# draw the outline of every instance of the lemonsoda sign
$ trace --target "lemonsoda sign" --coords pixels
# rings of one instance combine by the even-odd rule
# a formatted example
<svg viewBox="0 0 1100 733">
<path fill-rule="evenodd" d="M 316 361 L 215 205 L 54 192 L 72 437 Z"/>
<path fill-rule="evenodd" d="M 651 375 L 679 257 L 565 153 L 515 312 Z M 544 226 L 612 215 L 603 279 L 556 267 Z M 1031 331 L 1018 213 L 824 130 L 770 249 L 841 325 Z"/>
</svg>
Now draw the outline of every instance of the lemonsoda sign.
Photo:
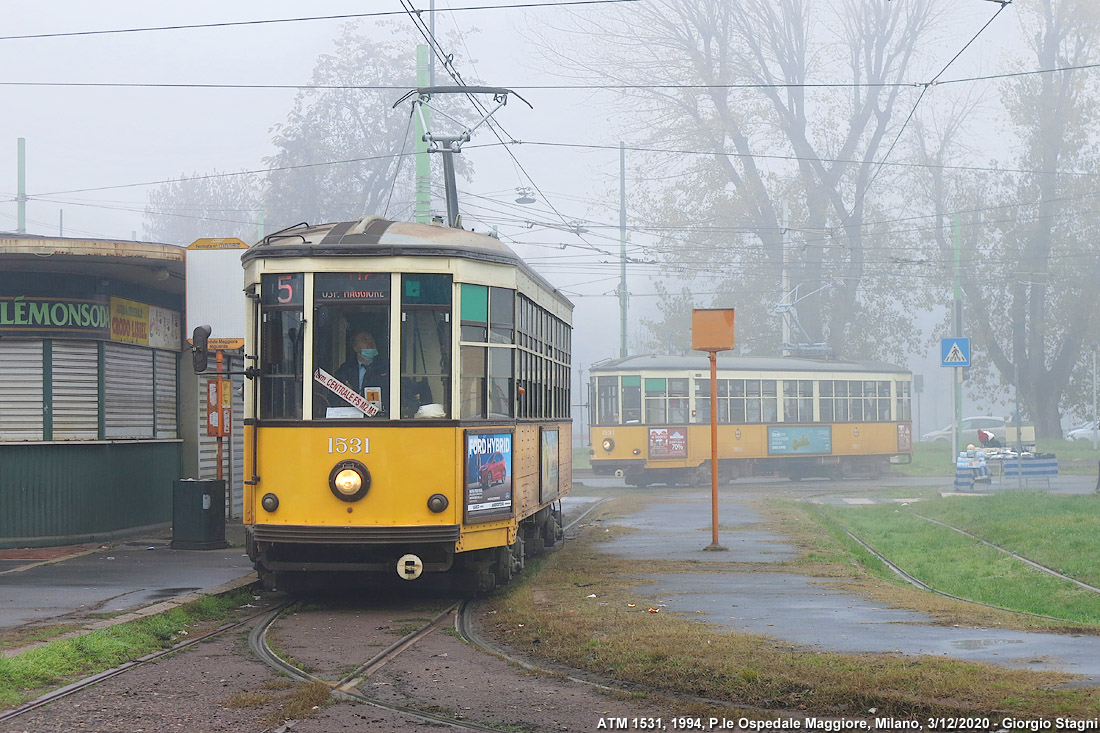
<svg viewBox="0 0 1100 733">
<path fill-rule="evenodd" d="M 0 332 L 14 332 L 27 335 L 36 334 L 48 335 L 61 333 L 106 339 L 110 333 L 111 318 L 109 306 L 101 300 L 91 299 L 14 296 L 10 297 L 0 297 Z"/>
</svg>

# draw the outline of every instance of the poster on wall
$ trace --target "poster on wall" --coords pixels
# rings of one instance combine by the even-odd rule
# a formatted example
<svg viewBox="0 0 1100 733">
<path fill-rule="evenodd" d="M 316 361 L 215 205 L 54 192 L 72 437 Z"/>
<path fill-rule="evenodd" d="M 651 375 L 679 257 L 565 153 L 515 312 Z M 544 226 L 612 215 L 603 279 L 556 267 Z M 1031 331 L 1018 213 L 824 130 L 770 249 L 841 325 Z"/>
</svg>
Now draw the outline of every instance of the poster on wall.
<svg viewBox="0 0 1100 733">
<path fill-rule="evenodd" d="M 559 465 L 559 430 L 543 427 L 540 433 L 540 503 L 545 503 L 558 498 L 560 494 Z"/>
<path fill-rule="evenodd" d="M 831 454 L 831 426 L 769 426 L 768 431 L 768 455 L 815 454 Z"/>
<path fill-rule="evenodd" d="M 685 428 L 674 427 L 670 428 L 649 428 L 649 458 L 687 458 L 687 434 Z"/>
<path fill-rule="evenodd" d="M 466 435 L 465 502 L 464 509 L 465 523 L 472 523 L 496 520 L 513 516 L 513 433 L 506 432 L 467 430 Z"/>
</svg>

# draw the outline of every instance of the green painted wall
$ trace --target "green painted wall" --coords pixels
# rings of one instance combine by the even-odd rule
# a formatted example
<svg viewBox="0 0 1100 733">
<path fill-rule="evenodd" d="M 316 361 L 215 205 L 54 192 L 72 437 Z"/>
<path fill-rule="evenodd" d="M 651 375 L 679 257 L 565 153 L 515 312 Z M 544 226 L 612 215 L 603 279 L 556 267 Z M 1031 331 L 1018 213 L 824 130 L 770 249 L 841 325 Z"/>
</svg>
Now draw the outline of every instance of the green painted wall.
<svg viewBox="0 0 1100 733">
<path fill-rule="evenodd" d="M 171 521 L 173 481 L 180 477 L 182 450 L 180 441 L 142 442 L 86 443 L 0 444 L 0 548 L 43 546 L 91 541 L 120 530 Z"/>
</svg>

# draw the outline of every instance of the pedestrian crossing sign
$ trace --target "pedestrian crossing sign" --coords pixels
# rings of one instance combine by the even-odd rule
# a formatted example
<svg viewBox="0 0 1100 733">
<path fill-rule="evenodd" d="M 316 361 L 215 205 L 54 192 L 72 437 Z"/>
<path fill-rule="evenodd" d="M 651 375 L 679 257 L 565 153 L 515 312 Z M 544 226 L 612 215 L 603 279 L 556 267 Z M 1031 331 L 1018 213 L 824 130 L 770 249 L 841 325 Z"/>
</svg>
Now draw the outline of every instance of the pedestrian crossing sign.
<svg viewBox="0 0 1100 733">
<path fill-rule="evenodd" d="M 971 366 L 970 338 L 957 337 L 955 338 L 947 338 L 941 339 L 941 366 L 950 367 L 967 367 Z"/>
</svg>

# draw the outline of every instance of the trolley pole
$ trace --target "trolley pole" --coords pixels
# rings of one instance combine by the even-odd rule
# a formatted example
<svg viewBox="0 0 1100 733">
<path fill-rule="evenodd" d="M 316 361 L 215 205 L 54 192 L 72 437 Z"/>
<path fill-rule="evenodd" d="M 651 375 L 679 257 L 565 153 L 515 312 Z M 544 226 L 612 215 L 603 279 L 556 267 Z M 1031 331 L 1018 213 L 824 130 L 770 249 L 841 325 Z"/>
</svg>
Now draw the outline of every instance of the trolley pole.
<svg viewBox="0 0 1100 733">
<path fill-rule="evenodd" d="M 729 549 L 719 544 L 718 535 L 718 465 L 719 461 L 718 444 L 717 352 L 733 349 L 734 343 L 734 309 L 692 309 L 692 350 L 707 351 L 709 355 L 710 367 L 711 478 L 712 543 L 703 549 L 710 551 L 725 551 Z"/>
</svg>

